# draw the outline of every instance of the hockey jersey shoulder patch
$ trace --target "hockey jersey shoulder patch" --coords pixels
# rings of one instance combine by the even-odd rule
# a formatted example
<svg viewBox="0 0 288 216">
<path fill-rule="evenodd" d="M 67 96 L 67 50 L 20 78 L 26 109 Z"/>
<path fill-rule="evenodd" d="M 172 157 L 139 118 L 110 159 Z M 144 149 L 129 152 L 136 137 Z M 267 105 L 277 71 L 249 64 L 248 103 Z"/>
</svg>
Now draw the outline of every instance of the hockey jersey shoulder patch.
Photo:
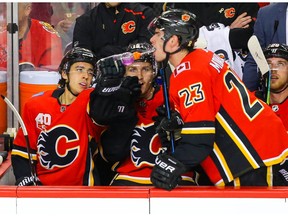
<svg viewBox="0 0 288 216">
<path fill-rule="evenodd" d="M 189 70 L 191 69 L 190 64 L 190 62 L 188 61 L 186 62 L 184 62 L 177 66 L 175 69 L 173 75 L 174 73 L 174 77 L 178 76 L 178 75 L 184 71 Z"/>
<path fill-rule="evenodd" d="M 51 24 L 41 21 L 39 21 L 39 22 L 46 31 L 50 33 L 55 34 L 59 37 L 60 37 L 59 33 L 55 30 Z"/>
</svg>

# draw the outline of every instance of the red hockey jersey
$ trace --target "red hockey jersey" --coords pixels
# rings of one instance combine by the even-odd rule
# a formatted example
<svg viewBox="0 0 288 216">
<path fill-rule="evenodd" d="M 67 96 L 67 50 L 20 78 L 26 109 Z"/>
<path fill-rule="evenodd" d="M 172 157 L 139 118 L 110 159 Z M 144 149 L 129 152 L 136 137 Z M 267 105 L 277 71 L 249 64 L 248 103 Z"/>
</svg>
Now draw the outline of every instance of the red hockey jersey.
<svg viewBox="0 0 288 216">
<path fill-rule="evenodd" d="M 273 112 L 270 107 L 250 93 L 242 82 L 221 58 L 209 51 L 197 49 L 188 54 L 176 68 L 171 76 L 170 83 L 170 94 L 176 109 L 180 112 L 185 124 L 182 130 L 182 141 L 180 145 L 176 147 L 174 156 L 181 161 L 193 167 L 200 163 L 212 182 L 216 185 L 223 185 L 231 181 L 245 173 L 263 166 L 270 166 L 281 162 L 288 154 L 288 135 L 280 119 Z M 203 161 L 196 160 L 197 155 L 201 154 L 201 146 L 212 146 L 213 149 Z"/>
<path fill-rule="evenodd" d="M 282 103 L 278 104 L 271 104 L 269 105 L 275 113 L 278 117 L 279 116 L 283 123 L 287 131 L 288 131 L 288 111 L 287 113 L 288 107 L 288 102 L 287 97 Z"/>
<path fill-rule="evenodd" d="M 90 93 L 93 89 L 84 90 L 70 106 L 61 106 L 58 101 L 59 91 L 63 91 L 63 89 L 59 89 L 54 91 L 47 91 L 40 95 L 32 97 L 24 106 L 23 116 L 23 120 L 26 126 L 33 155 L 33 159 L 37 161 L 36 167 L 37 175 L 44 185 L 94 185 L 93 171 L 94 167 L 92 156 L 96 150 L 96 146 L 89 146 L 89 140 L 93 137 L 98 140 L 102 129 L 94 124 L 88 115 L 87 111 Z M 12 151 L 12 155 L 17 155 L 28 159 L 28 157 L 25 140 L 23 134 L 22 128 L 20 128 L 14 141 L 14 147 Z"/>
<path fill-rule="evenodd" d="M 123 180 L 133 182 L 140 184 L 152 185 L 150 178 L 153 166 L 155 165 L 155 160 L 158 155 L 164 152 L 162 145 L 155 128 L 154 123 L 153 116 L 157 116 L 156 108 L 163 105 L 164 102 L 162 89 L 160 89 L 154 96 L 151 100 L 147 100 L 143 99 L 137 103 L 137 110 L 138 122 L 134 130 L 131 138 L 131 142 L 130 157 L 125 160 L 126 161 L 120 163 L 116 170 L 118 174 L 117 175 L 116 180 Z M 182 180 L 188 183 L 189 182 L 193 183 L 193 173 L 189 172 L 182 175 Z"/>
<path fill-rule="evenodd" d="M 27 31 L 23 38 L 19 40 L 19 65 L 27 64 L 37 68 L 45 66 L 53 69 L 57 69 L 63 56 L 62 51 L 62 41 L 57 31 L 55 31 L 51 25 L 47 23 L 35 19 L 31 19 L 29 31 Z M 7 68 L 7 32 L 5 31 L 0 33 L 0 68 Z"/>
</svg>

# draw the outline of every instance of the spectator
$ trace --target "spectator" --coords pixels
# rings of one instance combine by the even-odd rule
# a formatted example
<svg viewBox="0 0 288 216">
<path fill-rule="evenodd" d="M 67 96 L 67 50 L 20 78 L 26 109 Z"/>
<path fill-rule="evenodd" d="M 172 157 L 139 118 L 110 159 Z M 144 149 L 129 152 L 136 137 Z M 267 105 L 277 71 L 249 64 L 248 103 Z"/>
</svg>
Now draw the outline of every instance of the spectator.
<svg viewBox="0 0 288 216">
<path fill-rule="evenodd" d="M 264 50 L 264 54 L 267 61 L 271 70 L 270 91 L 270 101 L 269 105 L 276 114 L 281 118 L 284 125 L 288 132 L 288 111 L 287 113 L 288 107 L 288 79 L 288 46 L 285 44 L 281 44 L 275 43 L 269 45 Z"/>
<path fill-rule="evenodd" d="M 86 185 L 91 186 L 100 184 L 99 177 L 91 156 L 96 152 L 96 147 L 88 143 L 93 138 L 98 140 L 101 128 L 95 125 L 92 121 L 87 112 L 87 106 L 92 89 L 87 89 L 91 86 L 95 71 L 96 57 L 91 51 L 78 47 L 69 51 L 64 57 L 59 67 L 59 71 L 61 78 L 59 82 L 60 88 L 40 93 L 31 98 L 24 106 L 23 119 L 27 129 L 31 149 L 26 148 L 26 144 L 23 129 L 24 128 L 20 128 L 14 141 L 14 146 L 12 150 L 12 165 L 16 180 L 16 185 L 24 186 L 33 185 L 35 181 L 40 185 Z M 29 165 L 29 151 L 34 162 L 38 179 L 31 178 L 31 168 Z"/>
<path fill-rule="evenodd" d="M 137 3 L 121 3 L 101 3 L 88 12 L 77 18 L 73 34 L 73 45 L 90 49 L 100 58 L 119 53 L 123 53 L 129 44 L 133 42 L 148 42 L 151 36 L 147 30 L 147 26 L 154 16 L 153 11 L 150 7 Z"/>
<path fill-rule="evenodd" d="M 214 23 L 220 23 L 226 26 L 230 26 L 229 38 L 232 49 L 247 49 L 247 44 L 248 40 L 253 33 L 254 22 L 256 18 L 259 7 L 258 3 L 244 3 L 226 2 L 224 3 L 175 3 L 174 8 L 179 8 L 187 10 L 191 12 L 196 15 L 198 21 L 200 26 L 208 26 Z"/>
<path fill-rule="evenodd" d="M 50 24 L 38 20 L 32 19 L 29 17 L 31 10 L 31 3 L 18 3 L 18 17 L 19 29 L 18 33 L 19 37 L 19 57 L 20 71 L 27 70 L 36 70 L 42 68 L 56 69 L 60 62 L 59 59 L 63 58 L 62 57 L 62 50 L 61 39 L 57 32 L 53 28 Z M 1 47 L 7 47 L 7 33 L 6 30 L 3 34 L 2 32 L 0 41 Z M 6 68 L 7 66 L 7 58 L 6 61 L 2 62 L 0 66 Z M 0 52 L 6 57 L 7 53 Z"/>
<path fill-rule="evenodd" d="M 200 28 L 199 37 L 196 44 L 197 47 L 203 47 L 214 52 L 227 61 L 227 62 L 242 80 L 243 70 L 248 50 L 247 45 L 248 40 L 253 33 L 253 27 L 259 7 L 258 3 L 184 3 L 176 3 L 171 5 L 175 8 L 180 8 L 188 10 L 196 15 Z"/>
<path fill-rule="evenodd" d="M 199 33 L 194 14 L 184 10 L 171 10 L 154 19 L 149 26 L 149 30 L 154 34 L 150 40 L 156 50 L 154 53 L 156 61 L 165 63 L 168 59 L 175 68 L 170 80 L 169 93 L 176 110 L 179 111 L 184 123 L 181 133 L 182 138 L 171 155 L 159 155 L 151 175 L 151 181 L 155 186 L 170 190 L 177 186 L 179 176 L 185 171 L 193 169 L 200 164 L 212 183 L 217 186 L 229 185 L 234 186 L 267 186 L 288 185 L 288 181 L 284 178 L 288 168 L 285 160 L 288 154 L 288 138 L 286 130 L 281 121 L 273 112 L 270 107 L 247 90 L 241 81 L 221 58 L 211 52 L 200 49 L 192 49 Z M 161 122 L 160 126 L 168 130 L 167 119 Z M 175 168 L 168 170 L 158 164 L 166 164 Z"/>
<path fill-rule="evenodd" d="M 30 15 L 31 18 L 34 19 L 45 22 L 51 24 L 51 18 L 53 14 L 53 8 L 51 4 L 52 3 L 46 2 L 47 3 L 41 2 L 33 2 L 32 5 L 32 9 Z"/>
<path fill-rule="evenodd" d="M 90 3 L 84 3 L 80 2 L 82 3 L 61 3 L 62 7 L 65 4 L 70 5 L 68 4 L 72 4 L 74 5 L 71 9 L 67 9 L 67 7 L 65 7 L 64 13 L 61 14 L 61 19 L 55 26 L 55 30 L 60 34 L 62 41 L 62 49 L 64 54 L 70 49 L 72 48 L 73 33 L 75 25 L 76 18 L 85 13 L 90 9 L 89 4 Z"/>
<path fill-rule="evenodd" d="M 256 21 L 254 27 L 254 35 L 256 35 L 262 48 L 266 47 L 272 43 L 282 43 L 287 44 L 287 34 L 286 36 L 287 26 L 286 20 L 287 14 L 287 3 L 272 3 L 267 6 L 261 7 L 258 12 Z M 259 81 L 260 75 L 257 70 L 257 66 L 252 56 L 249 54 L 245 63 L 243 73 L 243 82 L 251 92 L 252 91 L 258 90 L 260 82 Z"/>
</svg>

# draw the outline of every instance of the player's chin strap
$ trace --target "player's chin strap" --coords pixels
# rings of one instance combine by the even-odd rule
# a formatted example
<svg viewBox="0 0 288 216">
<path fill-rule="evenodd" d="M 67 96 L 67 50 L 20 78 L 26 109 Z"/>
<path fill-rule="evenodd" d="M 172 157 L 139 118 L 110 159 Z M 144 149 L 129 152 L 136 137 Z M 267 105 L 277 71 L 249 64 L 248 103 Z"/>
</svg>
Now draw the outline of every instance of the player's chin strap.
<svg viewBox="0 0 288 216">
<path fill-rule="evenodd" d="M 69 83 L 70 83 L 69 78 L 69 76 L 67 82 L 68 83 L 66 83 L 68 91 L 74 96 L 76 97 L 80 94 L 74 94 L 71 89 Z"/>
<path fill-rule="evenodd" d="M 288 83 L 286 83 L 285 87 L 279 91 L 275 91 L 271 89 L 270 91 L 275 94 L 278 94 L 282 92 L 288 88 Z"/>
<path fill-rule="evenodd" d="M 169 57 L 171 54 L 174 54 L 182 50 L 182 46 L 179 46 L 179 48 L 173 52 L 169 53 L 165 50 L 166 45 L 168 41 L 169 40 L 170 40 L 172 36 L 168 39 L 166 40 L 164 40 L 163 49 L 163 50 L 166 54 L 166 59 L 162 62 L 164 63 L 163 65 L 165 68 L 166 69 L 168 63 Z"/>
</svg>

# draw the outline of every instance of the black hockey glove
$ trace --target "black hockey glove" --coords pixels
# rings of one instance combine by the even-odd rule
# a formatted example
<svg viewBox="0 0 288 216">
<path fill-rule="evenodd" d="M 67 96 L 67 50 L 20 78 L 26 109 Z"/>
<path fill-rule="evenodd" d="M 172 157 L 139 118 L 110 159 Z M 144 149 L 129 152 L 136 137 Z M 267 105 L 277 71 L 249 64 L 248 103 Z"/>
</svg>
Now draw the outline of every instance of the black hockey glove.
<svg viewBox="0 0 288 216">
<path fill-rule="evenodd" d="M 101 74 L 102 77 L 123 77 L 123 76 L 125 72 L 125 67 L 122 63 L 121 60 L 114 60 L 114 56 L 110 56 L 99 60 L 97 63 L 97 68 Z"/>
<path fill-rule="evenodd" d="M 20 186 L 29 186 L 42 185 L 42 184 L 39 178 L 38 177 L 34 178 L 34 176 L 24 176 L 26 177 L 22 177 L 17 180 L 15 184 L 15 185 Z"/>
<path fill-rule="evenodd" d="M 96 80 L 96 88 L 100 95 L 105 95 L 105 96 L 113 94 L 113 92 L 117 91 L 120 87 L 124 73 L 125 73 L 125 67 L 122 63 L 121 60 L 114 60 L 113 56 L 102 59 L 100 59 L 97 63 L 97 72 L 98 74 Z"/>
<path fill-rule="evenodd" d="M 152 119 L 155 121 L 156 131 L 158 131 L 161 129 L 171 132 L 177 130 L 182 129 L 184 123 L 180 115 L 177 111 L 172 110 L 170 111 L 171 117 L 170 119 L 167 118 L 166 111 L 165 107 L 161 106 L 159 106 L 156 110 L 158 116 L 154 116 Z"/>
<path fill-rule="evenodd" d="M 151 177 L 151 181 L 155 187 L 162 188 L 169 191 L 175 188 L 181 180 L 181 176 L 184 172 L 185 174 L 186 169 L 185 165 L 180 162 L 171 156 L 166 154 L 160 154 L 162 155 L 158 155 L 155 161 L 155 165 L 152 170 Z"/>
<path fill-rule="evenodd" d="M 141 87 L 138 81 L 138 77 L 125 77 L 119 89 L 115 91 L 110 95 L 104 95 L 100 93 L 96 89 L 91 93 L 90 98 L 90 115 L 95 122 L 102 125 L 108 125 L 113 122 L 118 121 L 124 120 L 128 120 L 136 116 L 135 104 L 135 100 L 139 97 L 141 91 Z"/>
<path fill-rule="evenodd" d="M 174 134 L 175 141 L 179 141 L 181 138 L 181 130 L 184 124 L 182 119 L 180 115 L 177 111 L 172 111 L 171 109 L 171 117 L 169 120 L 166 116 L 166 111 L 164 107 L 160 106 L 156 109 L 158 116 L 154 116 L 152 119 L 155 121 L 154 124 L 156 128 L 156 132 L 157 132 L 160 139 L 163 147 L 169 148 L 171 146 L 170 139 L 170 133 L 173 132 Z"/>
</svg>

